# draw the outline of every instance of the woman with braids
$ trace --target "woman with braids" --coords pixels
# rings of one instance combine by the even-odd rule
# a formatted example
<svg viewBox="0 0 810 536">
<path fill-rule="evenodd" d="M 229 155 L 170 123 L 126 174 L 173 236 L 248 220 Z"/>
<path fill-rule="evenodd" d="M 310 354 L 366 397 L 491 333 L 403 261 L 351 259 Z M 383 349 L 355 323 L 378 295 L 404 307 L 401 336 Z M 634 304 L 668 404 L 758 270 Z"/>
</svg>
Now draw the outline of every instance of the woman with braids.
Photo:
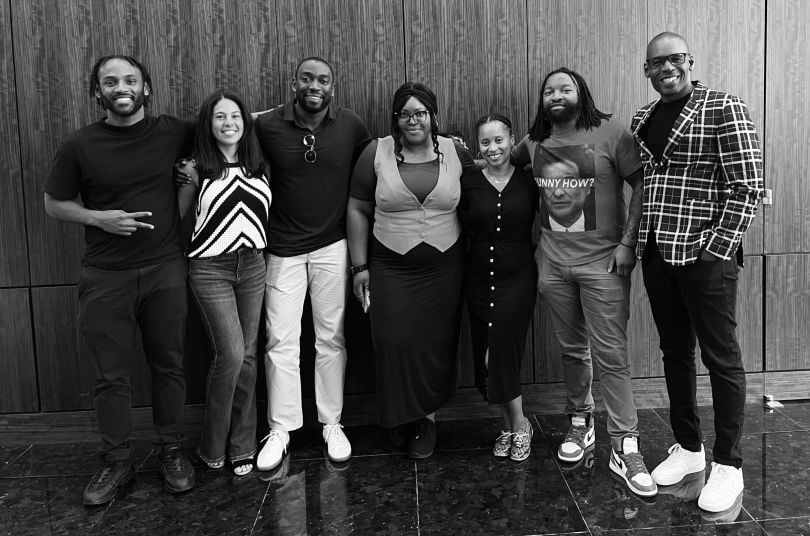
<svg viewBox="0 0 810 536">
<path fill-rule="evenodd" d="M 527 334 L 536 297 L 536 266 L 533 255 L 532 229 L 538 202 L 537 188 L 530 171 L 511 165 L 510 156 L 515 144 L 510 119 L 498 114 L 491 114 L 480 118 L 476 125 L 476 136 L 480 154 L 486 164 L 486 168 L 465 171 L 461 179 L 461 197 L 458 208 L 467 243 L 464 294 L 469 315 L 476 384 L 489 404 L 499 404 L 504 425 L 493 446 L 493 455 L 519 461 L 527 459 L 531 453 L 532 425 L 523 413 L 520 372 Z"/>
<path fill-rule="evenodd" d="M 211 343 L 213 357 L 208 374 L 206 396 L 206 409 L 201 440 L 196 453 L 212 469 L 223 468 L 227 456 L 235 475 L 242 476 L 253 471 L 256 448 L 256 411 L 257 337 L 265 287 L 265 263 L 263 251 L 267 244 L 266 232 L 271 195 L 262 160 L 253 136 L 253 122 L 241 99 L 232 93 L 219 91 L 209 96 L 200 108 L 193 154 L 200 183 L 193 181 L 181 187 L 178 194 L 181 213 L 193 202 L 196 216 L 194 230 L 188 249 L 190 286 L 197 303 Z"/>
<path fill-rule="evenodd" d="M 392 442 L 399 447 L 409 440 L 408 455 L 415 460 L 432 455 L 436 439 L 435 413 L 455 391 L 463 274 L 463 249 L 460 240 L 461 229 L 456 210 L 460 194 L 460 178 L 464 165 L 475 166 L 469 153 L 450 139 L 438 134 L 437 98 L 424 84 L 407 82 L 394 93 L 391 114 L 391 135 L 371 142 L 360 156 L 354 170 L 347 209 L 347 230 L 352 269 L 354 294 L 368 310 L 375 356 L 379 423 L 390 430 Z M 373 231 L 370 237 L 369 228 L 373 218 Z"/>
</svg>

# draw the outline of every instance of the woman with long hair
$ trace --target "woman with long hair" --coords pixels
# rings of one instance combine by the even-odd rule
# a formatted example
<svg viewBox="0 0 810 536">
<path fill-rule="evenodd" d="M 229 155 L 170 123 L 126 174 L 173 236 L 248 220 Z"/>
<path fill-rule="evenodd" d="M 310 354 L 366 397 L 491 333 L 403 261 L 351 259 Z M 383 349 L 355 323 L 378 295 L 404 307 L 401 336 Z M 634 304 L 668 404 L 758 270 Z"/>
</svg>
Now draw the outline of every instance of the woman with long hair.
<svg viewBox="0 0 810 536">
<path fill-rule="evenodd" d="M 190 260 L 189 281 L 210 340 L 213 356 L 207 379 L 206 408 L 202 436 L 196 453 L 211 468 L 220 469 L 228 458 L 237 477 L 253 471 L 256 448 L 256 409 L 257 337 L 265 286 L 265 261 L 263 251 L 267 244 L 266 236 L 271 195 L 269 183 L 264 173 L 262 161 L 254 140 L 252 119 L 241 99 L 233 93 L 220 91 L 208 97 L 200 108 L 193 154 L 200 183 L 192 182 L 194 188 L 184 187 L 180 193 L 181 212 L 191 200 L 196 200 L 194 231 L 187 251 Z"/>
<path fill-rule="evenodd" d="M 378 418 L 383 427 L 390 428 L 392 441 L 398 446 L 409 440 L 408 455 L 416 460 L 432 455 L 436 439 L 435 413 L 455 392 L 463 273 L 463 249 L 460 239 L 461 229 L 456 211 L 459 198 L 464 149 L 460 149 L 461 158 L 453 141 L 438 134 L 437 101 L 435 94 L 423 84 L 407 82 L 394 95 L 391 112 L 391 135 L 371 142 L 358 159 L 353 176 L 347 210 L 347 229 L 355 295 L 369 311 L 376 366 Z M 373 215 L 373 233 L 369 243 L 369 228 Z"/>
</svg>

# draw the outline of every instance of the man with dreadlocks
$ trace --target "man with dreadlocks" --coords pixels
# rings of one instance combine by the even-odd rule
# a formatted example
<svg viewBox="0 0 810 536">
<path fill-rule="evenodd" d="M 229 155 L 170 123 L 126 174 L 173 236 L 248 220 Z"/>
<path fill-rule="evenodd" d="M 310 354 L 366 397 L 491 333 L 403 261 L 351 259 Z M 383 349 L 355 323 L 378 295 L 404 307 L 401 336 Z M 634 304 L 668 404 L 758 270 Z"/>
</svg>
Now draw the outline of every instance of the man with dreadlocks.
<svg viewBox="0 0 810 536">
<path fill-rule="evenodd" d="M 635 264 L 635 249 L 641 208 L 642 170 L 637 145 L 627 129 L 609 120 L 610 115 L 597 110 L 585 81 L 579 74 L 566 68 L 559 68 L 548 74 L 542 84 L 542 98 L 533 126 L 514 152 L 515 164 L 521 166 L 531 163 L 540 195 L 541 239 L 536 252 L 539 291 L 548 304 L 556 334 L 562 347 L 567 396 L 566 413 L 570 422 L 569 430 L 558 450 L 559 460 L 569 463 L 578 463 L 595 442 L 593 417 L 594 405 L 591 388 L 593 374 L 591 351 L 599 368 L 602 390 L 608 415 L 607 426 L 611 439 L 610 469 L 625 481 L 631 492 L 647 497 L 657 495 L 657 488 L 648 471 L 639 450 L 637 413 L 632 392 L 626 333 L 629 310 L 630 276 Z M 623 195 L 624 181 L 632 186 L 633 192 L 628 214 Z"/>
</svg>

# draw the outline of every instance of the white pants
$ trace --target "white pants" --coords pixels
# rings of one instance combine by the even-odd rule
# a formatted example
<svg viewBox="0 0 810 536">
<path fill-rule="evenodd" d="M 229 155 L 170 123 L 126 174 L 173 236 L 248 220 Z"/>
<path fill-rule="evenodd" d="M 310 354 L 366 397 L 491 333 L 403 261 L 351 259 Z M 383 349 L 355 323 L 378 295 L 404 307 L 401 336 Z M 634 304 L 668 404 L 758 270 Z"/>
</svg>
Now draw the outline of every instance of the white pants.
<svg viewBox="0 0 810 536">
<path fill-rule="evenodd" d="M 271 429 L 291 431 L 303 426 L 300 372 L 300 348 L 301 318 L 307 290 L 310 294 L 315 337 L 315 394 L 319 422 L 332 425 L 341 421 L 346 355 L 343 330 L 348 279 L 348 259 L 347 244 L 345 239 L 309 253 L 291 257 L 268 255 L 265 294 L 266 323 L 268 347 L 265 357 L 268 397 L 268 422 Z"/>
</svg>

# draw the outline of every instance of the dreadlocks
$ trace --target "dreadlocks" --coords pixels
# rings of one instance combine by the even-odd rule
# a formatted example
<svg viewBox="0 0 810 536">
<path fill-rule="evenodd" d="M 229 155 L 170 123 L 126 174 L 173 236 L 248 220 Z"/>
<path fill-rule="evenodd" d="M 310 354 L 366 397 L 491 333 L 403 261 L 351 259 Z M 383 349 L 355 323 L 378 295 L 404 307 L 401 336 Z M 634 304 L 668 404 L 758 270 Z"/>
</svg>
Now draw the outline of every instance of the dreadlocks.
<svg viewBox="0 0 810 536">
<path fill-rule="evenodd" d="M 573 81 L 578 91 L 579 109 L 579 116 L 576 121 L 575 125 L 577 129 L 589 130 L 599 126 L 603 119 L 608 120 L 613 115 L 602 112 L 596 108 L 593 98 L 583 77 L 574 71 L 562 66 L 547 74 L 540 88 L 544 89 L 549 78 L 555 74 L 561 73 L 569 76 Z M 551 122 L 547 114 L 541 98 L 535 120 L 529 130 L 528 136 L 532 141 L 539 142 L 549 137 L 551 133 Z"/>
</svg>

